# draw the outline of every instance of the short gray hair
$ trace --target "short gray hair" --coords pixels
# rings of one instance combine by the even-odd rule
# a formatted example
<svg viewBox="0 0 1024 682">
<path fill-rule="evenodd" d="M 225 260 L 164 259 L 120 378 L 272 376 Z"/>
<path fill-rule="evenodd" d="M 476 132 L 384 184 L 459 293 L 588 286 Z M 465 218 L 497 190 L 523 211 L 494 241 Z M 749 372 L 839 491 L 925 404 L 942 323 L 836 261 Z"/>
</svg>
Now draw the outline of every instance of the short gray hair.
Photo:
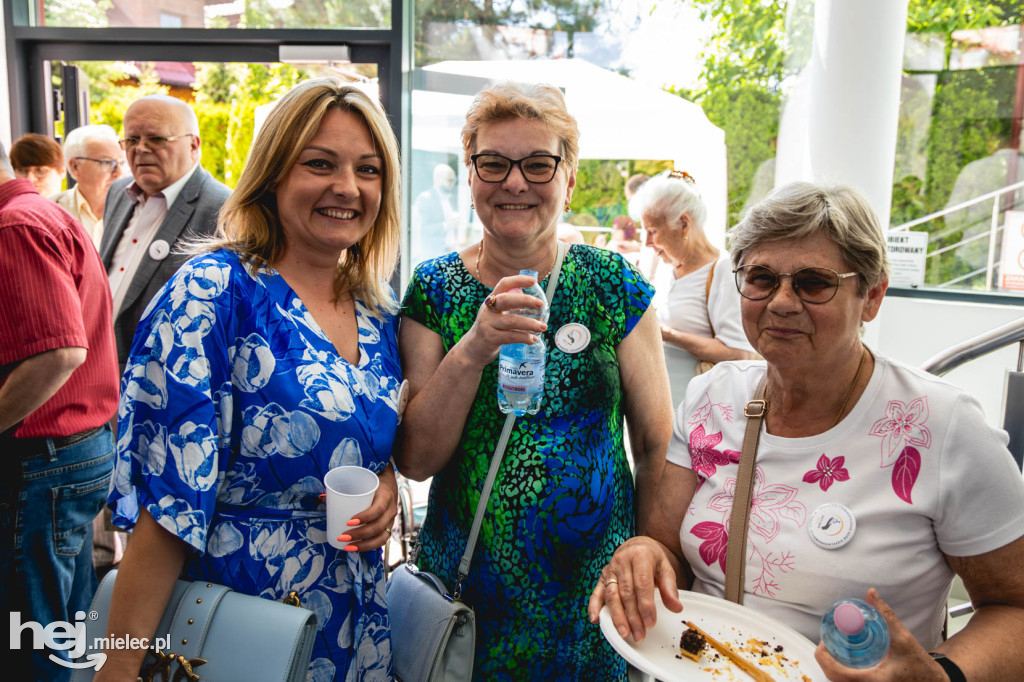
<svg viewBox="0 0 1024 682">
<path fill-rule="evenodd" d="M 877 216 L 865 197 L 851 187 L 838 185 L 817 185 L 805 182 L 795 182 L 776 189 L 750 209 L 730 233 L 732 259 L 735 266 L 743 265 L 746 253 L 767 242 L 806 238 L 820 232 L 839 247 L 847 264 L 860 275 L 858 292 L 861 296 L 886 278 L 889 271 L 885 236 L 879 224 Z"/>
<path fill-rule="evenodd" d="M 642 222 L 642 218 L 645 213 L 660 217 L 674 228 L 678 227 L 677 220 L 684 214 L 688 215 L 692 222 L 702 231 L 706 220 L 707 210 L 703 199 L 692 178 L 687 174 L 666 171 L 648 179 L 642 184 L 630 200 L 628 208 L 630 217 L 638 223 Z"/>
<path fill-rule="evenodd" d="M 118 143 L 118 136 L 113 127 L 103 124 L 81 126 L 70 131 L 66 136 L 63 147 L 65 163 L 70 173 L 70 159 L 84 155 L 87 143 L 91 141 L 100 141 L 105 139 L 114 143 Z"/>
</svg>

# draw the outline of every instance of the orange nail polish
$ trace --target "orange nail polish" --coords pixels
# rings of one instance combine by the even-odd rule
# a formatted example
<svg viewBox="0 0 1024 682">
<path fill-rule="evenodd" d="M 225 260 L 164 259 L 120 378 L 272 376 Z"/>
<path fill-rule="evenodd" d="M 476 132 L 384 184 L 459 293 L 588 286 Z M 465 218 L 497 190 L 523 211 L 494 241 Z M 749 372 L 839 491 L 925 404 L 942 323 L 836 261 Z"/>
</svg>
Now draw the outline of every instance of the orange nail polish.
<svg viewBox="0 0 1024 682">
<path fill-rule="evenodd" d="M 345 524 L 348 526 L 357 526 L 361 524 L 360 520 L 356 518 L 352 518 Z"/>
<path fill-rule="evenodd" d="M 350 542 L 352 538 L 347 534 L 343 534 L 339 536 L 338 535 L 337 541 L 346 543 Z"/>
<path fill-rule="evenodd" d="M 349 552 L 354 552 L 358 551 L 358 548 L 354 545 L 351 545 L 351 544 L 344 547 L 344 551 Z"/>
</svg>

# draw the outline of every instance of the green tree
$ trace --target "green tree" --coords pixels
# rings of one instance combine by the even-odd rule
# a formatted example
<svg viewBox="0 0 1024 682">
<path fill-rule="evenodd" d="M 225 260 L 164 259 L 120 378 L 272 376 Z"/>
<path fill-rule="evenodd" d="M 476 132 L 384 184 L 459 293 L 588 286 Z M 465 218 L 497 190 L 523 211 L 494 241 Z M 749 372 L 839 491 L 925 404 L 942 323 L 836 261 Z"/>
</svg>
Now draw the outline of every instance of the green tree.
<svg viewBox="0 0 1024 682">
<path fill-rule="evenodd" d="M 713 26 L 713 35 L 701 52 L 700 87 L 692 91 L 669 90 L 701 105 L 711 122 L 723 129 L 727 148 L 729 225 L 737 222 L 753 188 L 758 169 L 774 157 L 785 79 L 794 67 L 794 61 L 805 61 L 810 42 L 808 35 L 812 7 L 807 1 L 767 2 L 760 0 L 693 0 L 703 20 Z"/>
<path fill-rule="evenodd" d="M 44 6 L 44 25 L 52 26 L 96 28 L 103 28 L 108 26 L 108 22 L 106 12 L 113 7 L 111 0 L 48 0 Z"/>
<path fill-rule="evenodd" d="M 910 121 L 920 118 L 907 110 L 924 102 L 905 82 L 901 105 L 901 123 L 897 146 L 898 155 L 923 152 L 926 159 L 925 179 L 902 177 L 893 185 L 893 220 L 895 224 L 912 219 L 914 213 L 932 213 L 968 197 L 952 198 L 954 189 L 967 165 L 989 158 L 999 150 L 1012 146 L 1010 135 L 1016 71 L 1013 67 L 952 69 L 952 55 L 958 46 L 954 31 L 1020 24 L 1024 12 L 1024 5 L 1017 0 L 910 0 L 908 7 L 908 34 L 929 34 L 942 42 L 942 69 L 932 72 L 936 84 L 930 102 L 928 136 L 922 140 L 914 139 Z M 985 268 L 987 261 L 987 245 L 981 239 L 955 249 L 944 250 L 929 260 L 926 283 L 940 284 Z M 932 234 L 929 251 L 936 252 L 989 229 L 987 218 L 980 221 L 974 210 L 958 212 L 920 226 Z M 963 286 L 984 287 L 984 275 L 962 281 Z"/>
<path fill-rule="evenodd" d="M 502 0 L 416 0 L 415 50 L 416 66 L 422 66 L 448 59 L 472 59 L 477 57 L 480 38 L 490 46 L 500 49 L 507 46 L 505 35 L 500 28 L 529 28 L 552 32 L 561 31 L 566 33 L 568 42 L 566 54 L 570 57 L 574 55 L 576 34 L 593 31 L 607 22 L 608 0 Z M 554 41 L 548 41 L 548 50 L 554 49 Z"/>
</svg>

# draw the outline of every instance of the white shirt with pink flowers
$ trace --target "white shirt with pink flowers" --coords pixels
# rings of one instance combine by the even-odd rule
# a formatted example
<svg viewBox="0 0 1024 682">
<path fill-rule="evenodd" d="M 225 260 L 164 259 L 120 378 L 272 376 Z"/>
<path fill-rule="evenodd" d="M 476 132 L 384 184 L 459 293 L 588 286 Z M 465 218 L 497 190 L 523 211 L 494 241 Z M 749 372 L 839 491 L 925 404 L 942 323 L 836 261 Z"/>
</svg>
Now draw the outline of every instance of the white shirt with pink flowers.
<svg viewBox="0 0 1024 682">
<path fill-rule="evenodd" d="M 748 533 L 744 605 L 782 621 L 816 642 L 823 613 L 837 599 L 862 598 L 873 585 L 926 650 L 940 643 L 947 597 L 953 574 L 942 555 L 972 556 L 995 550 L 1024 535 L 1024 480 L 1006 448 L 1007 434 L 987 424 L 977 400 L 946 381 L 875 353 L 876 363 L 870 382 L 851 413 L 837 426 L 821 434 L 803 438 L 784 438 L 761 432 Z M 746 419 L 742 411 L 765 371 L 765 362 L 725 362 L 693 380 L 677 413 L 667 460 L 697 473 L 701 481 L 679 532 L 684 554 L 696 576 L 693 591 L 723 597 L 728 524 Z"/>
</svg>

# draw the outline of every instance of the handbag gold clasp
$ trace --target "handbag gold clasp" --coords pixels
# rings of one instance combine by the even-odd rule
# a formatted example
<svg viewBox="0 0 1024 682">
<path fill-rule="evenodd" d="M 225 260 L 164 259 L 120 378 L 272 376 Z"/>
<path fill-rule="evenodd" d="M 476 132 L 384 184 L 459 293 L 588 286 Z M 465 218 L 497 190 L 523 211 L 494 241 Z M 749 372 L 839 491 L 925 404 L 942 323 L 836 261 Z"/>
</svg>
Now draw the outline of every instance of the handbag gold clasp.
<svg viewBox="0 0 1024 682">
<path fill-rule="evenodd" d="M 282 601 L 282 603 L 293 606 L 301 607 L 301 603 L 297 591 L 293 590 L 288 593 L 288 594 Z"/>
<path fill-rule="evenodd" d="M 744 416 L 748 418 L 762 418 L 767 415 L 769 407 L 768 401 L 764 399 L 748 401 L 744 408 Z"/>
</svg>

